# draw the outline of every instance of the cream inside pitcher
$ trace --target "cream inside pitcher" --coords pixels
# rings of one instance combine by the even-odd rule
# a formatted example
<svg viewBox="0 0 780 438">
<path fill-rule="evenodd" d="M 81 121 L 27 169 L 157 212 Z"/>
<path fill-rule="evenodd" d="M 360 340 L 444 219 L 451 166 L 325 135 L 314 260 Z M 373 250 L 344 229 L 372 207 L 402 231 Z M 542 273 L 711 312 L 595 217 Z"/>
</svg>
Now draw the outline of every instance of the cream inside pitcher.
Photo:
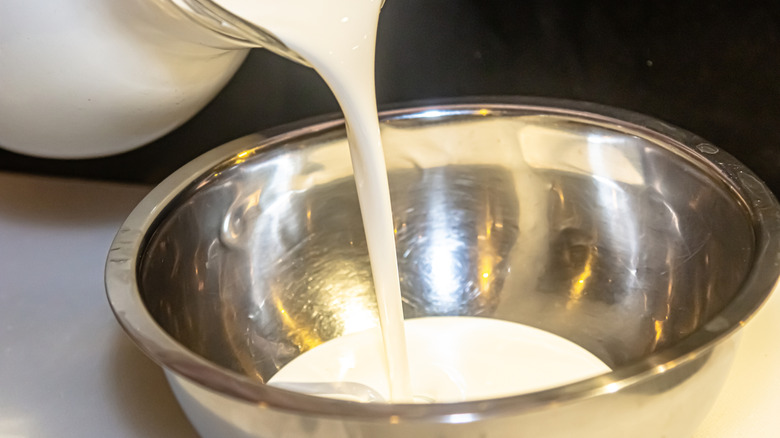
<svg viewBox="0 0 780 438">
<path fill-rule="evenodd" d="M 224 86 L 242 63 L 250 47 L 262 46 L 292 59 L 299 60 L 272 37 L 248 40 L 239 24 L 230 24 L 230 18 L 208 1 L 198 0 L 26 0 L 15 2 L 0 2 L 0 146 L 19 153 L 51 158 L 90 158 L 120 153 L 153 141 L 181 125 L 205 106 Z"/>
</svg>

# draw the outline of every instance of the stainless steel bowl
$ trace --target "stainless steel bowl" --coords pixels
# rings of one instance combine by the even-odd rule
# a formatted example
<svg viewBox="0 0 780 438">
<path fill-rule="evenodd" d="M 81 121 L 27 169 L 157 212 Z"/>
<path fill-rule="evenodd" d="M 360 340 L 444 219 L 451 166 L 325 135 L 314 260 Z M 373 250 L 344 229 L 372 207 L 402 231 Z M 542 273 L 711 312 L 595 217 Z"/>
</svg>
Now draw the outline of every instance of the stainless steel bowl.
<svg viewBox="0 0 780 438">
<path fill-rule="evenodd" d="M 314 124 L 269 138 L 247 137 L 215 149 L 182 168 L 153 190 L 130 215 L 115 239 L 106 266 L 107 293 L 118 320 L 143 351 L 163 367 L 186 413 L 203 437 L 662 437 L 689 437 L 712 404 L 731 363 L 739 329 L 767 297 L 780 275 L 780 208 L 769 190 L 739 162 L 697 136 L 642 115 L 595 105 L 550 100 L 507 99 L 389 111 L 382 115 L 406 318 L 439 315 L 473 315 L 519 322 L 563 336 L 590 350 L 615 370 L 607 375 L 544 391 L 493 400 L 431 405 L 365 404 L 319 398 L 267 386 L 263 383 L 288 361 L 325 340 L 378 324 L 365 244 L 342 120 Z"/>
</svg>

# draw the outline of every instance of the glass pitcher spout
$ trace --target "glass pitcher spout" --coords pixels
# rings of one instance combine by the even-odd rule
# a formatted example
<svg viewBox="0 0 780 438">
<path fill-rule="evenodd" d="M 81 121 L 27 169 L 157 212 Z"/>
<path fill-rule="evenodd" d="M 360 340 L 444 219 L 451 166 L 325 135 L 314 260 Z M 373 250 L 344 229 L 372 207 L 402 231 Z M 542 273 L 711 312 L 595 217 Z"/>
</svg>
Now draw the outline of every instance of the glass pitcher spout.
<svg viewBox="0 0 780 438">
<path fill-rule="evenodd" d="M 254 25 L 240 18 L 211 0 L 166 0 L 176 7 L 187 17 L 203 27 L 210 30 L 232 44 L 244 47 L 260 47 L 279 55 L 304 65 L 308 65 L 307 61 L 294 51 L 289 48 L 268 30 Z"/>
</svg>

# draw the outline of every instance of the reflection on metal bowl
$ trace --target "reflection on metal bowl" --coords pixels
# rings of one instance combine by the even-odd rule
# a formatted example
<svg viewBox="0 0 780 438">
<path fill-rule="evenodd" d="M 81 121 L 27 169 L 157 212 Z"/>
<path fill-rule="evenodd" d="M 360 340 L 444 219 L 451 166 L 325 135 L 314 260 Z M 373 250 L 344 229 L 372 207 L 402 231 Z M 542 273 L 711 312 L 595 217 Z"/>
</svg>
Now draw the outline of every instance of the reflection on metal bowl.
<svg viewBox="0 0 780 438">
<path fill-rule="evenodd" d="M 579 343 L 614 369 L 609 374 L 546 391 L 484 401 L 426 405 L 374 404 L 329 400 L 263 385 L 279 368 L 299 354 L 329 339 L 378 325 L 365 242 L 342 121 L 309 125 L 272 138 L 248 137 L 217 148 L 182 168 L 157 187 L 131 214 L 117 236 L 108 259 L 106 278 L 109 298 L 118 320 L 142 349 L 163 367 L 186 413 L 204 437 L 382 437 L 386 436 L 493 437 L 539 436 L 550 437 L 689 437 L 709 408 L 731 363 L 738 329 L 764 301 L 780 275 L 780 210 L 773 196 L 747 168 L 695 135 L 638 114 L 589 104 L 536 99 L 477 101 L 391 111 L 383 115 L 383 129 L 397 237 L 405 316 L 466 315 L 497 318 L 537 327 Z"/>
</svg>

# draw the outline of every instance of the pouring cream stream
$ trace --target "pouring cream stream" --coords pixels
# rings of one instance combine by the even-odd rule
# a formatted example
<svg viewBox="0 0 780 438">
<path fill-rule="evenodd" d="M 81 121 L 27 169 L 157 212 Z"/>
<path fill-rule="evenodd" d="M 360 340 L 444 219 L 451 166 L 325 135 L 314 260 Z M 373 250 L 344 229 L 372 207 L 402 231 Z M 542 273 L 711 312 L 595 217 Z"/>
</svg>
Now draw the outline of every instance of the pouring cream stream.
<svg viewBox="0 0 780 438">
<path fill-rule="evenodd" d="M 374 84 L 374 64 L 377 23 L 382 1 L 378 0 L 217 0 L 219 5 L 243 19 L 271 32 L 292 50 L 308 61 L 328 84 L 339 102 L 347 122 L 350 151 L 366 237 L 377 299 L 392 401 L 411 400 L 411 387 L 396 257 L 395 240 L 385 162 L 381 143 Z"/>
</svg>

